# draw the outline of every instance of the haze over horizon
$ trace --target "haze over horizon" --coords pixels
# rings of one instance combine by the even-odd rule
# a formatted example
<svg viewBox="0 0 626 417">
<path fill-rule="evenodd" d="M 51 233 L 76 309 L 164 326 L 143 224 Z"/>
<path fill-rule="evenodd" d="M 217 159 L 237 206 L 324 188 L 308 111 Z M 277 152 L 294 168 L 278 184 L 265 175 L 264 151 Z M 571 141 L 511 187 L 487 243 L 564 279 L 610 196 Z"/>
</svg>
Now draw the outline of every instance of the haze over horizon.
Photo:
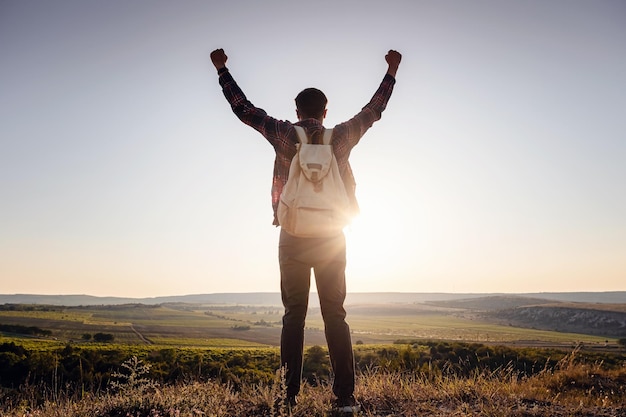
<svg viewBox="0 0 626 417">
<path fill-rule="evenodd" d="M 550 292 L 528 293 L 449 293 L 435 292 L 431 293 L 407 292 L 348 292 L 345 302 L 346 305 L 359 306 L 378 305 L 401 306 L 421 304 L 427 305 L 433 302 L 442 302 L 479 303 L 485 305 L 510 305 L 510 303 L 525 303 L 529 305 L 563 303 L 569 307 L 573 302 L 581 308 L 597 309 L 599 304 L 616 306 L 626 304 L 626 291 L 614 291 L 610 292 Z M 95 296 L 84 294 L 64 294 L 48 295 L 26 294 L 0 294 L 0 304 L 23 304 L 71 306 L 98 306 L 134 304 L 153 305 L 165 305 L 169 303 L 179 303 L 250 306 L 281 306 L 281 291 L 273 292 L 239 292 L 177 295 L 166 295 L 155 297 L 119 297 Z M 309 302 L 309 308 L 319 308 L 319 301 L 316 293 L 312 293 Z"/>
<path fill-rule="evenodd" d="M 395 89 L 385 113 L 351 153 L 361 214 L 347 230 L 349 257 L 348 292 L 527 293 L 531 292 L 626 291 L 626 3 L 617 0 L 583 1 L 397 1 L 393 2 L 320 0 L 314 8 L 307 2 L 224 2 L 147 0 L 94 2 L 74 0 L 35 2 L 1 0 L 0 15 L 0 294 L 82 294 L 139 298 L 191 294 L 280 291 L 277 252 L 278 230 L 271 225 L 270 186 L 274 151 L 259 134 L 236 119 L 222 95 L 208 53 L 222 46 L 229 57 L 227 65 L 250 100 L 276 118 L 296 121 L 293 99 L 302 88 L 316 85 L 329 97 L 327 128 L 352 117 L 371 98 L 386 70 L 384 55 L 391 48 L 404 54 Z"/>
</svg>

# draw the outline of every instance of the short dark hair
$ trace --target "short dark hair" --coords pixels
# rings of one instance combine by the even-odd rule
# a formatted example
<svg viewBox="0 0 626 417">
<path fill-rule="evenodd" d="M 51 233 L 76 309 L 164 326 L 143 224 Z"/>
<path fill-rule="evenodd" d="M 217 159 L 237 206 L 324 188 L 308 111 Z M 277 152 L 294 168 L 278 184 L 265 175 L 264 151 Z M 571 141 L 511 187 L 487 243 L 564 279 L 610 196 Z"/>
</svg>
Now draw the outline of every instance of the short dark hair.
<svg viewBox="0 0 626 417">
<path fill-rule="evenodd" d="M 315 88 L 306 88 L 299 93 L 295 99 L 296 107 L 302 118 L 320 118 L 323 114 L 327 104 L 327 99 L 323 92 Z"/>
</svg>

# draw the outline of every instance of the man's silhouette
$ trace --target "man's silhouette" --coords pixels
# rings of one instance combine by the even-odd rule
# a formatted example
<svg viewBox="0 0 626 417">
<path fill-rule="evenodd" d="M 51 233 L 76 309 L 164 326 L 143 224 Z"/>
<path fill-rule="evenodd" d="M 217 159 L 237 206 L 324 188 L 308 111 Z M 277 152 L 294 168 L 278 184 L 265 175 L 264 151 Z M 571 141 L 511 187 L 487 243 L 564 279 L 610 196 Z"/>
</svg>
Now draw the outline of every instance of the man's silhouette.
<svg viewBox="0 0 626 417">
<path fill-rule="evenodd" d="M 305 238 L 293 236 L 281 229 L 279 244 L 279 259 L 281 278 L 281 295 L 284 308 L 283 325 L 281 337 L 281 365 L 286 367 L 286 380 L 288 405 L 295 405 L 300 388 L 302 369 L 305 319 L 307 311 L 310 286 L 310 273 L 313 268 L 325 329 L 325 333 L 334 377 L 333 388 L 338 409 L 347 413 L 357 411 L 358 407 L 353 396 L 355 383 L 354 360 L 349 327 L 345 320 L 346 312 L 343 306 L 346 294 L 345 272 L 346 262 L 346 247 L 344 234 L 340 230 L 335 236 L 320 238 Z M 217 70 L 223 92 L 233 111 L 240 120 L 260 132 L 274 148 L 276 154 L 272 186 L 272 204 L 274 212 L 274 225 L 278 226 L 277 209 L 281 193 L 288 179 L 290 163 L 296 152 L 296 145 L 299 141 L 293 123 L 275 119 L 249 101 L 235 81 L 226 66 L 227 57 L 222 48 L 211 52 L 211 60 Z M 385 57 L 388 69 L 378 89 L 372 98 L 359 113 L 349 120 L 334 127 L 332 137 L 333 152 L 354 213 L 358 211 L 355 195 L 355 182 L 348 159 L 351 150 L 375 121 L 379 120 L 391 95 L 395 81 L 395 76 L 401 60 L 401 54 L 391 49 Z M 294 124 L 304 128 L 308 137 L 314 138 L 323 132 L 327 100 L 323 92 L 314 88 L 307 88 L 298 94 L 295 100 L 298 122 Z"/>
</svg>

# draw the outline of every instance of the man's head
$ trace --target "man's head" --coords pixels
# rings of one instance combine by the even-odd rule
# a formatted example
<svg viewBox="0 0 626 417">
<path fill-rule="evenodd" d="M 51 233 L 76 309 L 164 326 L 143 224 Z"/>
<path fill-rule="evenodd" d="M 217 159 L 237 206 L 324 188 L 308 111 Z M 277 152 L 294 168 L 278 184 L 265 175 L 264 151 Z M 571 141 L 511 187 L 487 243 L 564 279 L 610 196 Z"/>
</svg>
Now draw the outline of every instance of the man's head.
<svg viewBox="0 0 626 417">
<path fill-rule="evenodd" d="M 326 109 L 327 99 L 323 92 L 315 88 L 306 88 L 298 94 L 295 99 L 296 105 L 296 112 L 299 119 L 301 120 L 309 118 L 313 118 L 322 121 L 326 115 Z"/>
</svg>

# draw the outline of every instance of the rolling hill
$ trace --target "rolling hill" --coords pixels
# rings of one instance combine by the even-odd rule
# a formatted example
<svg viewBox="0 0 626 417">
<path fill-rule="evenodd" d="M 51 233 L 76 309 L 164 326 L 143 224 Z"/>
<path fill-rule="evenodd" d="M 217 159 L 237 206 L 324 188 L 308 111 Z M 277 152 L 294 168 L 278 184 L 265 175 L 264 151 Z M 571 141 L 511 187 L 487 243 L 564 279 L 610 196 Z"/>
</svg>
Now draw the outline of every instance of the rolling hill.
<svg viewBox="0 0 626 417">
<path fill-rule="evenodd" d="M 231 304 L 281 306 L 280 294 L 276 292 L 257 292 L 253 293 L 220 293 L 140 298 L 120 297 L 99 297 L 88 295 L 49 295 L 27 294 L 0 294 L 0 304 L 38 304 L 72 306 L 86 305 L 110 305 L 139 303 L 149 305 L 154 305 L 166 303 L 183 303 L 227 305 Z M 563 292 L 514 294 L 426 293 L 381 292 L 373 293 L 347 293 L 346 305 L 355 304 L 423 303 L 430 302 L 481 299 L 492 297 L 518 297 L 533 298 L 539 301 L 543 300 L 567 302 L 602 303 L 626 303 L 626 291 L 615 291 L 611 292 Z M 316 302 L 316 298 L 313 294 L 311 298 L 312 303 Z"/>
</svg>

